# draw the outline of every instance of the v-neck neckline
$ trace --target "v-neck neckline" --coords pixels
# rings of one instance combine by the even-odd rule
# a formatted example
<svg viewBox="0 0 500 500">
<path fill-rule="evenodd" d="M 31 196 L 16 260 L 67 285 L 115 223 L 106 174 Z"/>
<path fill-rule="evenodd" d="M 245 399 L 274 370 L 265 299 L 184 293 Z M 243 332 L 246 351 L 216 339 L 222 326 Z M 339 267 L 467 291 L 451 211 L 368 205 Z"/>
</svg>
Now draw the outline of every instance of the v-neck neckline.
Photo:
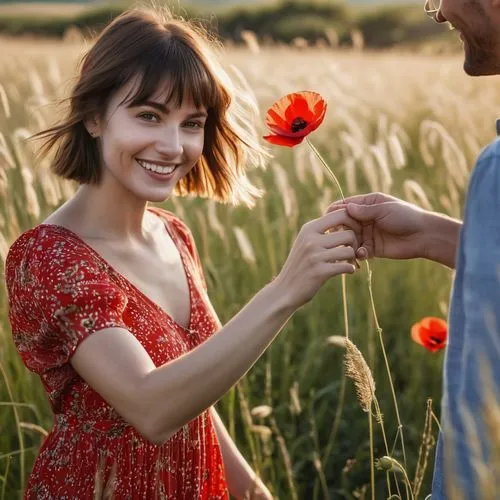
<svg viewBox="0 0 500 500">
<path fill-rule="evenodd" d="M 67 227 L 58 224 L 44 223 L 38 225 L 38 227 L 53 227 L 61 229 L 70 234 L 73 238 L 77 240 L 93 253 L 99 261 L 104 264 L 106 268 L 127 284 L 134 291 L 168 319 L 172 325 L 176 326 L 186 333 L 192 333 L 191 327 L 193 315 L 193 285 L 191 280 L 191 276 L 184 253 L 180 247 L 177 234 L 169 226 L 167 219 L 158 213 L 155 207 L 148 207 L 145 209 L 156 215 L 161 221 L 167 233 L 170 237 L 179 254 L 187 282 L 189 294 L 189 315 L 188 324 L 186 327 L 177 322 L 170 314 L 143 292 L 127 278 L 123 274 L 119 272 L 95 249 L 76 233 Z"/>
</svg>

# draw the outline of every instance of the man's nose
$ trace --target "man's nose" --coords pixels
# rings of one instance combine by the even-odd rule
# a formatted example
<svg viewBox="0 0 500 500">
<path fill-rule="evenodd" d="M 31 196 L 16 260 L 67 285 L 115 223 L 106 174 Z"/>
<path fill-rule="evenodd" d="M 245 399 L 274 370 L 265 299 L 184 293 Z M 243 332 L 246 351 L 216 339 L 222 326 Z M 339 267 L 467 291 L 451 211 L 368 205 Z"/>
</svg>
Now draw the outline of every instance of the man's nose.
<svg viewBox="0 0 500 500">
<path fill-rule="evenodd" d="M 442 9 L 439 9 L 436 14 L 435 18 L 436 22 L 440 23 L 444 23 L 448 21 L 447 20 L 443 14 L 441 10 Z"/>
</svg>

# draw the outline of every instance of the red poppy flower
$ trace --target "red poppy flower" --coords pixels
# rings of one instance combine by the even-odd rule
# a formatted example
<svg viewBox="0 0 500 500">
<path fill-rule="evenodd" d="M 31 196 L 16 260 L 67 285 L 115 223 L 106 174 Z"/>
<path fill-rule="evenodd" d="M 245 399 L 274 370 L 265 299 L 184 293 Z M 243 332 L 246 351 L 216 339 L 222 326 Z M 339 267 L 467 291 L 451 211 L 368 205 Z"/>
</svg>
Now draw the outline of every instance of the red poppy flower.
<svg viewBox="0 0 500 500">
<path fill-rule="evenodd" d="M 434 317 L 426 317 L 412 326 L 411 333 L 412 339 L 417 343 L 423 346 L 431 352 L 435 352 L 444 348 L 447 340 L 447 322 L 441 319 Z"/>
<path fill-rule="evenodd" d="M 286 95 L 274 104 L 267 112 L 265 121 L 272 134 L 264 137 L 264 139 L 273 144 L 292 147 L 302 142 L 307 135 L 318 128 L 323 121 L 326 113 L 327 104 L 323 98 L 317 93 L 309 91 L 304 91 Z"/>
</svg>

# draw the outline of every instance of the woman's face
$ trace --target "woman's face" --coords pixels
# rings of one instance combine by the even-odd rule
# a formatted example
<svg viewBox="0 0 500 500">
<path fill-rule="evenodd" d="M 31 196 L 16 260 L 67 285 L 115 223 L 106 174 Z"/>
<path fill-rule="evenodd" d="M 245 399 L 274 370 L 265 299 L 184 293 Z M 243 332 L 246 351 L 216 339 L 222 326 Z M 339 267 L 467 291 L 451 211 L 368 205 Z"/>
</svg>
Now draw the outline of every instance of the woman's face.
<svg viewBox="0 0 500 500">
<path fill-rule="evenodd" d="M 129 107 L 129 103 L 122 103 L 136 83 L 132 81 L 124 86 L 112 97 L 104 117 L 97 119 L 97 126 L 90 122 L 86 125 L 89 131 L 96 131 L 99 138 L 103 172 L 103 183 L 116 182 L 139 199 L 144 201 L 161 202 L 168 198 L 178 181 L 190 171 L 201 157 L 204 144 L 204 128 L 207 116 L 206 108 L 196 108 L 189 96 L 184 96 L 184 101 L 179 108 L 172 103 L 165 103 L 168 86 L 155 93 L 148 102 L 137 106 Z"/>
</svg>

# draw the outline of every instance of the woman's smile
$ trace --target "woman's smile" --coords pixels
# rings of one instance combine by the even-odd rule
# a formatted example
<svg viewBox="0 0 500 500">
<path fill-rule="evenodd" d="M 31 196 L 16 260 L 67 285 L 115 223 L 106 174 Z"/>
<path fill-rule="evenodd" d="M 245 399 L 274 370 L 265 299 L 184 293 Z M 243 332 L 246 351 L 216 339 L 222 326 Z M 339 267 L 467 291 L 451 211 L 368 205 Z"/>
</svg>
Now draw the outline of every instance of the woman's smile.
<svg viewBox="0 0 500 500">
<path fill-rule="evenodd" d="M 167 181 L 172 179 L 179 165 L 177 164 L 166 166 L 160 165 L 159 163 L 136 159 L 137 163 L 148 175 L 156 180 Z"/>
</svg>

